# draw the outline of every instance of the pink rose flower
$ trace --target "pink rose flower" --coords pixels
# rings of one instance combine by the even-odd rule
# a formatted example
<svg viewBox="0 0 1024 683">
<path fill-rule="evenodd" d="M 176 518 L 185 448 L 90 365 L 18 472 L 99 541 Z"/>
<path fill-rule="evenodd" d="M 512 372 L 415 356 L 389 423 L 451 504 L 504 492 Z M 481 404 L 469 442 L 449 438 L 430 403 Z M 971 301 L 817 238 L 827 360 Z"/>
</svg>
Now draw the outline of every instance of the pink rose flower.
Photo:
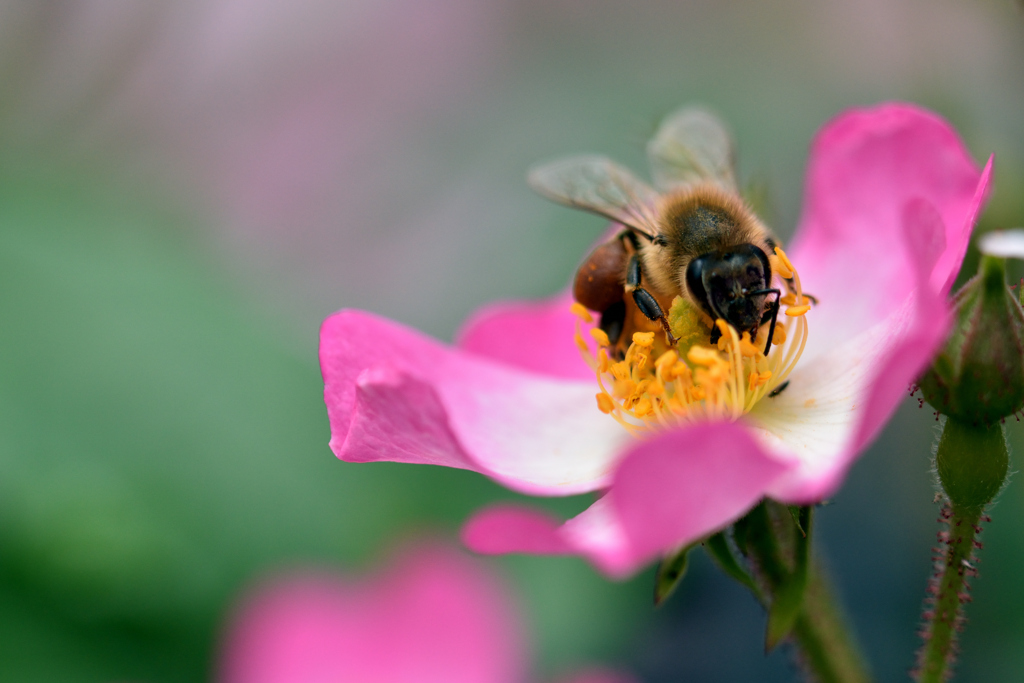
<svg viewBox="0 0 1024 683">
<path fill-rule="evenodd" d="M 623 428 L 635 415 L 597 410 L 595 370 L 580 359 L 578 324 L 567 292 L 543 303 L 495 303 L 469 319 L 453 348 L 367 312 L 346 310 L 329 317 L 322 325 L 320 355 L 334 453 L 343 460 L 425 463 L 476 470 L 517 491 L 546 497 L 603 491 L 592 507 L 564 523 L 522 506 L 499 505 L 478 513 L 463 530 L 464 542 L 477 551 L 584 555 L 610 576 L 626 576 L 651 559 L 728 526 L 765 496 L 790 504 L 809 504 L 834 494 L 857 455 L 875 438 L 901 397 L 944 339 L 950 322 L 946 298 L 966 250 L 975 218 L 986 195 L 992 161 L 980 172 L 954 130 L 938 116 L 909 104 L 889 104 L 842 113 L 819 132 L 810 150 L 804 212 L 788 253 L 801 282 L 819 300 L 794 328 L 786 344 L 774 348 L 768 359 L 778 371 L 787 352 L 784 387 L 778 374 L 764 387 L 751 377 L 750 392 L 743 393 L 744 373 L 733 383 L 740 398 L 700 420 L 659 421 L 643 417 L 644 429 Z M 771 386 L 785 391 L 769 397 Z"/>
<path fill-rule="evenodd" d="M 442 546 L 405 547 L 384 570 L 361 580 L 324 573 L 291 574 L 266 583 L 244 600 L 230 622 L 217 677 L 223 683 L 519 683 L 526 681 L 527 654 L 517 616 L 504 587 L 472 560 Z M 580 674 L 565 683 L 629 683 L 630 679 L 609 671 L 594 669 Z"/>
</svg>

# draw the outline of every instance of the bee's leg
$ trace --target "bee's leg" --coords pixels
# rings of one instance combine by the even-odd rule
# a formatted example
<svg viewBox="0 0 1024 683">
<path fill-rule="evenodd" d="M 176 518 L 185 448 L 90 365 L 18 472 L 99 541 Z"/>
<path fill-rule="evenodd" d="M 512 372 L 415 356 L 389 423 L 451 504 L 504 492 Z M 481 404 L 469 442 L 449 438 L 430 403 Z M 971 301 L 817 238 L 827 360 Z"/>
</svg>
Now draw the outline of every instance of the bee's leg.
<svg viewBox="0 0 1024 683">
<path fill-rule="evenodd" d="M 638 308 L 648 319 L 659 322 L 663 328 L 670 346 L 675 346 L 678 340 L 673 336 L 668 320 L 654 296 L 641 286 L 642 278 L 642 268 L 638 254 L 632 254 L 627 270 L 625 290 L 632 295 L 634 301 Z"/>
<path fill-rule="evenodd" d="M 764 312 L 761 320 L 761 324 L 770 321 L 771 322 L 765 348 L 764 354 L 768 355 L 774 335 L 778 315 L 780 308 L 780 300 L 781 292 L 777 289 L 771 288 L 758 290 L 749 293 L 748 296 L 754 296 L 764 294 L 775 294 L 775 299 Z"/>
</svg>

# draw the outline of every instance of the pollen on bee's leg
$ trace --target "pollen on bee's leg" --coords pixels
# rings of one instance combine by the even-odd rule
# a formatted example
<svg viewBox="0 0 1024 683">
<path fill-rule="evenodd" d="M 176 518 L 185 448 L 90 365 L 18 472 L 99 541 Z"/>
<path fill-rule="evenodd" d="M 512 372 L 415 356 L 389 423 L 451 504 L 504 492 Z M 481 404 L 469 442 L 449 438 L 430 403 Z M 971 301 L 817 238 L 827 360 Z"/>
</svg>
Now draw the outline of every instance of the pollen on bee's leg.
<svg viewBox="0 0 1024 683">
<path fill-rule="evenodd" d="M 613 412 L 616 405 L 612 397 L 605 392 L 602 391 L 596 395 L 598 408 L 602 413 L 609 414 Z"/>
<path fill-rule="evenodd" d="M 574 302 L 570 308 L 571 312 L 577 317 L 587 323 L 593 323 L 593 318 L 588 309 L 578 302 Z"/>
</svg>

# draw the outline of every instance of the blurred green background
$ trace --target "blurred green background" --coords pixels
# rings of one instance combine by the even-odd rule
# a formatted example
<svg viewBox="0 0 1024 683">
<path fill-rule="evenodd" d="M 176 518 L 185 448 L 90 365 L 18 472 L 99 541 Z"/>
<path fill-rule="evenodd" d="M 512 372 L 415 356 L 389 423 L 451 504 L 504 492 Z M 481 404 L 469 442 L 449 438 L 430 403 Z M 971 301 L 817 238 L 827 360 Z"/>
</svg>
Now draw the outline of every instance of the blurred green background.
<svg viewBox="0 0 1024 683">
<path fill-rule="evenodd" d="M 1024 224 L 1024 14 L 1012 0 L 926 0 L 674 2 L 407 0 L 196 0 L 167 3 L 85 0 L 0 4 L 0 636 L 0 679 L 15 681 L 191 681 L 211 678 L 224 617 L 244 586 L 268 571 L 313 563 L 347 571 L 369 567 L 400 539 L 424 532 L 454 539 L 461 520 L 483 503 L 516 497 L 478 475 L 438 468 L 338 462 L 331 453 L 316 352 L 319 321 L 340 307 L 370 308 L 449 340 L 462 319 L 487 300 L 547 295 L 565 286 L 585 248 L 603 229 L 599 220 L 547 204 L 526 190 L 523 171 L 536 160 L 571 152 L 600 151 L 643 170 L 643 144 L 662 116 L 683 102 L 704 101 L 734 126 L 744 179 L 763 188 L 768 221 L 787 237 L 798 221 L 807 146 L 817 127 L 845 107 L 903 98 L 934 108 L 956 124 L 978 162 L 997 153 L 996 189 L 982 228 Z M 646 681 L 785 681 L 794 678 L 787 652 L 761 652 L 763 615 L 753 599 L 698 556 L 682 588 L 664 609 L 652 609 L 650 571 L 624 583 L 609 583 L 580 560 L 514 557 L 486 560 L 506 575 L 529 620 L 541 680 L 590 661 L 619 665 Z M 909 399 L 819 518 L 820 542 L 880 680 L 900 680 L 911 665 L 937 513 L 929 459 L 935 419 Z M 1013 480 L 992 513 L 957 681 L 1024 681 L 1024 491 Z M 558 513 L 572 514 L 586 499 L 546 501 Z M 1023 428 L 1010 422 L 1011 440 L 1020 445 Z"/>
</svg>

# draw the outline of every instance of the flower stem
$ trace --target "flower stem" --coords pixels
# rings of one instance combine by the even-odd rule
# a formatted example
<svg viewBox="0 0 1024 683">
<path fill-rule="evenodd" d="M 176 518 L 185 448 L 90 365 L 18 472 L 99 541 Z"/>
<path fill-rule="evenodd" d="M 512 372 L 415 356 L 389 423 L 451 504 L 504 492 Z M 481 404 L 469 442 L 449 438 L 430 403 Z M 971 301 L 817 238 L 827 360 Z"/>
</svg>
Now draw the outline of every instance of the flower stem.
<svg viewBox="0 0 1024 683">
<path fill-rule="evenodd" d="M 788 636 L 800 652 L 800 659 L 808 679 L 822 683 L 865 683 L 871 680 L 861 652 L 850 630 L 821 564 L 812 558 L 808 561 L 806 554 L 809 539 L 800 538 L 802 532 L 786 507 L 771 501 L 764 501 L 735 525 L 736 546 L 749 558 L 763 589 L 755 593 L 769 611 L 769 624 L 774 603 L 783 595 L 785 583 L 793 577 L 803 550 L 807 576 L 802 601 Z M 812 532 L 808 524 L 806 533 Z"/>
<path fill-rule="evenodd" d="M 972 562 L 976 534 L 981 516 L 981 509 L 947 505 L 943 509 L 941 519 L 949 523 L 950 531 L 939 533 L 940 549 L 943 545 L 947 548 L 937 563 L 937 571 L 929 586 L 930 597 L 926 601 L 933 603 L 925 613 L 927 622 L 923 635 L 926 641 L 919 655 L 919 667 L 916 679 L 921 683 L 940 683 L 949 679 L 955 659 L 957 634 L 963 628 L 964 620 L 962 605 L 969 600 L 967 578 L 976 574 Z"/>
<path fill-rule="evenodd" d="M 850 632 L 845 618 L 819 563 L 813 562 L 802 611 L 793 628 L 793 636 L 802 655 L 804 665 L 814 679 L 824 683 L 865 683 L 871 680 L 863 655 Z"/>
</svg>

